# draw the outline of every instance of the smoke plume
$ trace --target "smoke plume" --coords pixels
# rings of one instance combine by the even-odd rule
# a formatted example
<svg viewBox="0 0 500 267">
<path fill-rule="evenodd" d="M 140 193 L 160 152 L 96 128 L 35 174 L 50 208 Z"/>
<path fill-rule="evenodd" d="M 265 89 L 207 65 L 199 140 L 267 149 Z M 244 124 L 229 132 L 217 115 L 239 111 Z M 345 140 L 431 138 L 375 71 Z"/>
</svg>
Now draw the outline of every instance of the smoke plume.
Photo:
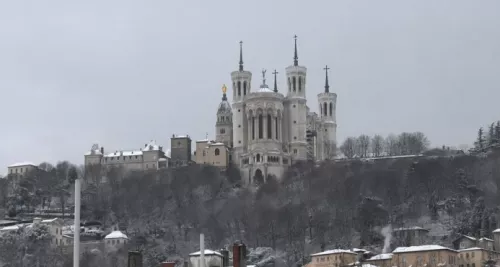
<svg viewBox="0 0 500 267">
<path fill-rule="evenodd" d="M 392 236 L 392 226 L 390 225 L 388 225 L 381 229 L 381 233 L 384 237 L 384 245 L 382 253 L 387 253 L 389 252 Z"/>
</svg>

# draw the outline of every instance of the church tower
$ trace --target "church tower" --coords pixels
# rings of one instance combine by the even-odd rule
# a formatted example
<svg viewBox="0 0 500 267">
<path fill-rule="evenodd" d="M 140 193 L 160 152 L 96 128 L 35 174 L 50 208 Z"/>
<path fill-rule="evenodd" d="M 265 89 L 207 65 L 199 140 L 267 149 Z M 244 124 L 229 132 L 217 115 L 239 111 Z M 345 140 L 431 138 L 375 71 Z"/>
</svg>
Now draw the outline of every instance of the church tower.
<svg viewBox="0 0 500 267">
<path fill-rule="evenodd" d="M 322 155 L 322 159 L 331 159 L 334 157 L 334 153 L 336 142 L 336 131 L 337 127 L 336 118 L 336 106 L 337 94 L 330 92 L 328 76 L 328 66 L 325 66 L 325 85 L 323 93 L 318 94 L 318 100 L 319 106 L 320 116 L 323 126 L 322 133 L 318 133 L 319 140 L 322 140 L 319 144 L 320 158 Z"/>
<path fill-rule="evenodd" d="M 232 144 L 233 136 L 233 124 L 232 120 L 233 116 L 231 106 L 227 100 L 227 94 L 226 96 L 227 87 L 224 85 L 222 88 L 223 95 L 217 111 L 216 134 L 216 141 L 223 143 L 228 147 L 232 147 L 233 143 Z"/>
<path fill-rule="evenodd" d="M 251 83 L 252 73 L 248 71 L 244 70 L 242 46 L 243 42 L 240 40 L 240 50 L 239 69 L 231 73 L 233 96 L 233 102 L 232 106 L 233 114 L 233 161 L 239 163 L 241 153 L 243 153 L 243 148 L 246 147 L 246 140 L 248 140 L 248 120 L 245 113 L 244 98 L 251 92 Z"/>
<path fill-rule="evenodd" d="M 294 160 L 306 160 L 307 156 L 307 150 L 306 131 L 307 123 L 306 119 L 307 114 L 306 97 L 306 75 L 307 71 L 306 67 L 298 65 L 297 36 L 294 36 L 295 41 L 294 52 L 294 60 L 293 65 L 286 67 L 287 87 L 287 96 L 285 101 L 286 117 L 284 121 L 284 129 L 287 129 L 286 139 L 287 149 Z"/>
</svg>

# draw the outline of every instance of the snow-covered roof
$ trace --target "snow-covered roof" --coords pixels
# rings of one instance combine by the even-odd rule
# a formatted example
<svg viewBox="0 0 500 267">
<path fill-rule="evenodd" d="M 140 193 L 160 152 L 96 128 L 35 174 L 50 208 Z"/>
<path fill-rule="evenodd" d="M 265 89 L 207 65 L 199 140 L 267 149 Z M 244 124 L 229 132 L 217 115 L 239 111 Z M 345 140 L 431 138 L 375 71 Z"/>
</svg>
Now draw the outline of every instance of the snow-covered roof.
<svg viewBox="0 0 500 267">
<path fill-rule="evenodd" d="M 329 250 L 314 254 L 309 255 L 312 256 L 318 256 L 325 255 L 336 254 L 343 253 L 358 254 L 350 250 L 336 249 L 332 249 L 334 250 Z"/>
<path fill-rule="evenodd" d="M 368 251 L 364 249 L 354 248 L 353 247 L 352 251 L 357 253 L 361 252 L 365 253 L 363 252 L 367 252 Z"/>
<path fill-rule="evenodd" d="M 34 163 L 30 162 L 18 162 L 20 163 L 15 163 L 8 166 L 9 167 L 14 167 L 29 166 L 37 166 Z"/>
<path fill-rule="evenodd" d="M 224 256 L 221 253 L 211 250 L 205 249 L 204 251 L 204 255 L 213 255 Z M 199 256 L 201 253 L 201 251 L 199 251 L 189 254 L 189 256 Z"/>
<path fill-rule="evenodd" d="M 468 240 L 476 241 L 477 239 L 473 237 L 466 235 L 462 235 L 462 236 L 458 238 L 457 239 L 457 240 L 463 238 L 461 237 L 465 238 L 470 239 Z"/>
<path fill-rule="evenodd" d="M 483 248 L 477 247 L 473 247 L 471 248 L 461 249 L 457 251 L 459 252 L 472 251 L 479 250 L 483 250 Z"/>
<path fill-rule="evenodd" d="M 105 239 L 128 239 L 128 237 L 120 231 L 114 231 L 109 234 L 105 236 Z"/>
<path fill-rule="evenodd" d="M 383 260 L 392 259 L 393 254 L 391 253 L 381 253 L 383 254 L 379 254 L 374 256 L 367 260 Z"/>
<path fill-rule="evenodd" d="M 0 231 L 7 231 L 18 230 L 21 228 L 17 225 L 12 225 L 14 226 L 7 226 L 0 229 Z"/>
<path fill-rule="evenodd" d="M 200 140 L 196 140 L 196 143 L 201 142 L 207 142 L 210 140 L 208 139 L 202 139 Z"/>
<path fill-rule="evenodd" d="M 270 89 L 266 86 L 267 87 L 260 87 L 258 91 L 259 92 L 268 92 L 273 93 L 274 91 Z"/>
<path fill-rule="evenodd" d="M 438 245 L 422 245 L 420 246 L 400 247 L 396 248 L 393 252 L 394 253 L 402 253 L 417 252 L 422 251 L 441 250 L 447 250 L 456 251 L 449 248 Z"/>
<path fill-rule="evenodd" d="M 40 222 L 45 223 L 50 223 L 55 222 L 59 219 L 58 218 L 55 218 L 51 219 L 43 220 Z"/>
<path fill-rule="evenodd" d="M 495 242 L 494 241 L 494 240 L 484 237 L 483 237 L 478 240 L 483 241 Z"/>
<path fill-rule="evenodd" d="M 165 158 L 161 158 L 157 161 L 167 161 L 167 159 Z"/>
<path fill-rule="evenodd" d="M 494 229 L 493 233 L 500 233 L 500 228 L 499 228 L 495 230 Z"/>
<path fill-rule="evenodd" d="M 143 147 L 142 151 L 156 151 L 160 150 L 160 146 L 158 145 L 157 145 L 155 140 L 151 140 L 150 142 L 146 144 L 144 148 Z"/>
<path fill-rule="evenodd" d="M 397 228 L 392 231 L 404 231 L 419 230 L 428 231 L 428 230 L 421 227 L 415 226 L 411 227 L 407 227 Z"/>
<path fill-rule="evenodd" d="M 365 263 L 361 265 L 363 266 L 361 267 L 378 267 L 378 266 L 370 264 Z"/>
</svg>

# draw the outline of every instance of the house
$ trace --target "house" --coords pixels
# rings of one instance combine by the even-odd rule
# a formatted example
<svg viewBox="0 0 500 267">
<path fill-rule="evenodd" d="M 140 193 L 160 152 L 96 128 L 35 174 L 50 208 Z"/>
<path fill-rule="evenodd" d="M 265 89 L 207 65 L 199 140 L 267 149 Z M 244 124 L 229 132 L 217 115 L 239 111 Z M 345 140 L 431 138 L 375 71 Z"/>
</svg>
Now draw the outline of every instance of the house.
<svg viewBox="0 0 500 267">
<path fill-rule="evenodd" d="M 429 266 L 458 267 L 458 251 L 445 247 L 437 245 L 422 245 L 420 246 L 400 247 L 396 248 L 393 252 L 392 261 L 392 266 L 404 267 L 417 266 Z"/>
<path fill-rule="evenodd" d="M 49 228 L 50 233 L 52 236 L 51 244 L 56 245 L 63 245 L 63 235 L 62 231 L 63 225 L 63 220 L 59 218 L 48 219 L 46 220 L 42 220 L 39 218 L 34 218 L 33 220 L 33 224 L 39 223 L 47 225 Z"/>
<path fill-rule="evenodd" d="M 311 267 L 334 266 L 338 267 L 347 266 L 353 264 L 357 262 L 358 253 L 350 250 L 338 249 L 329 250 L 325 251 L 319 253 L 311 254 L 311 262 L 306 266 Z"/>
<path fill-rule="evenodd" d="M 227 168 L 229 164 L 230 160 L 230 152 L 229 148 L 224 143 L 206 140 L 196 140 L 195 162 L 198 164 L 206 164 L 216 166 L 216 167 Z"/>
<path fill-rule="evenodd" d="M 458 267 L 481 267 L 486 265 L 485 263 L 489 261 L 496 263 L 499 259 L 500 253 L 492 250 L 488 250 L 483 248 L 478 247 L 468 248 L 457 251 L 459 252 L 459 256 Z"/>
<path fill-rule="evenodd" d="M 107 251 L 113 251 L 123 247 L 128 241 L 128 237 L 120 231 L 116 230 L 105 236 L 104 241 L 105 239 L 105 247 Z"/>
<path fill-rule="evenodd" d="M 394 241 L 396 246 L 417 246 L 425 244 L 428 232 L 428 230 L 417 226 L 412 226 L 414 227 L 409 227 L 397 228 L 393 230 L 393 234 L 395 241 Z"/>
<path fill-rule="evenodd" d="M 457 249 L 464 249 L 476 247 L 478 242 L 477 238 L 472 237 L 467 235 L 462 235 L 456 239 L 452 242 L 454 248 Z"/>
<path fill-rule="evenodd" d="M 366 260 L 366 263 L 380 267 L 392 267 L 391 262 L 392 264 L 392 258 L 393 254 L 391 253 L 383 253 L 374 256 Z"/>
<path fill-rule="evenodd" d="M 30 162 L 19 162 L 21 163 L 16 163 L 8 166 L 7 169 L 9 177 L 10 176 L 15 176 L 22 177 L 31 172 L 38 169 L 38 166 Z"/>
</svg>

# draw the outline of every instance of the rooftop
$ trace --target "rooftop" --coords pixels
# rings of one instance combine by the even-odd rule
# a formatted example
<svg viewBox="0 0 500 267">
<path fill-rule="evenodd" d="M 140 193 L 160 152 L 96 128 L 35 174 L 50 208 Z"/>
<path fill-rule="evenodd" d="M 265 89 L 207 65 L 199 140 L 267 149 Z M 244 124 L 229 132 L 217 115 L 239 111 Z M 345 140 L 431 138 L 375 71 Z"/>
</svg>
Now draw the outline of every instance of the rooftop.
<svg viewBox="0 0 500 267">
<path fill-rule="evenodd" d="M 374 256 L 367 260 L 381 260 L 392 259 L 393 254 L 391 253 L 381 253 L 383 254 L 379 254 Z"/>
<path fill-rule="evenodd" d="M 356 253 L 350 250 L 336 249 L 332 249 L 334 250 L 327 250 L 319 253 L 313 254 L 310 255 L 313 256 L 318 256 L 325 255 L 336 254 L 345 253 L 356 254 Z"/>
<path fill-rule="evenodd" d="M 7 166 L 10 167 L 14 167 L 29 166 L 37 166 L 34 163 L 30 162 L 18 162 L 20 163 L 15 163 L 11 165 Z"/>
<path fill-rule="evenodd" d="M 205 249 L 204 251 L 204 255 L 213 255 L 224 256 L 221 253 L 211 250 Z M 199 251 L 189 254 L 189 256 L 199 256 L 201 253 L 201 251 Z"/>
<path fill-rule="evenodd" d="M 396 248 L 393 252 L 394 253 L 403 253 L 418 252 L 423 251 L 442 250 L 447 250 L 456 251 L 449 248 L 438 245 L 422 245 L 420 246 L 400 247 Z"/>
<path fill-rule="evenodd" d="M 120 231 L 114 231 L 110 233 L 111 234 L 106 235 L 105 239 L 117 239 L 121 238 L 124 239 L 128 239 L 128 237 Z"/>
</svg>

